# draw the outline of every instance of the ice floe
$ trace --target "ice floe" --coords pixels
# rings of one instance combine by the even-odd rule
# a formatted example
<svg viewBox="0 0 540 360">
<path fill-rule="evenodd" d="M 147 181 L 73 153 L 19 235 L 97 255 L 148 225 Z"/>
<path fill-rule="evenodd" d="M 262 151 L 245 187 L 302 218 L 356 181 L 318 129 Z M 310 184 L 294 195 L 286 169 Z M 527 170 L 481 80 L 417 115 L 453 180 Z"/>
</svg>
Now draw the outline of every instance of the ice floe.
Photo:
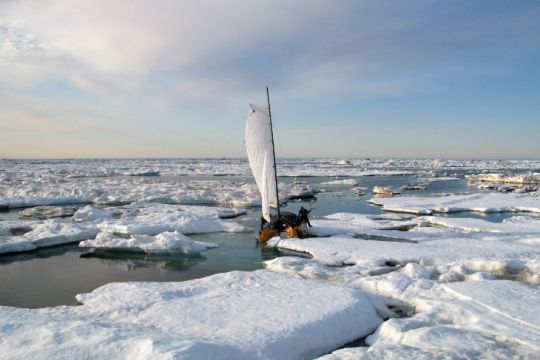
<svg viewBox="0 0 540 360">
<path fill-rule="evenodd" d="M 388 211 L 418 214 L 447 213 L 453 212 L 468 211 L 489 213 L 492 212 L 540 212 L 540 197 L 536 195 L 522 194 L 477 193 L 475 194 L 455 195 L 443 196 L 418 197 L 379 198 L 370 199 L 369 202 L 381 206 L 383 210 Z"/>
<path fill-rule="evenodd" d="M 501 173 L 489 173 L 491 174 L 468 175 L 466 179 L 470 182 L 478 182 L 501 183 L 505 183 L 525 185 L 536 184 L 540 184 L 540 173 L 519 174 Z"/>
<path fill-rule="evenodd" d="M 156 235 L 163 232 L 172 232 L 176 231 L 185 234 L 220 232 L 239 232 L 246 231 L 245 227 L 237 223 L 223 220 L 220 216 L 229 217 L 233 214 L 240 214 L 245 210 L 237 210 L 204 206 L 173 205 L 146 203 L 133 203 L 126 206 L 115 208 L 115 211 L 119 214 L 118 218 L 112 218 L 108 217 L 94 223 L 102 232 L 135 235 Z"/>
<path fill-rule="evenodd" d="M 318 280 L 353 288 L 359 288 L 370 294 L 380 313 L 390 318 L 365 340 L 368 346 L 337 350 L 324 359 L 431 358 L 501 358 L 515 357 L 534 358 L 540 350 L 540 319 L 533 309 L 539 304 L 540 291 L 536 285 L 540 284 L 540 220 L 527 216 L 515 216 L 500 223 L 468 218 L 450 218 L 430 216 L 408 217 L 392 214 L 380 216 L 341 213 L 327 216 L 325 220 L 314 220 L 310 231 L 344 234 L 340 236 L 300 239 L 273 239 L 273 245 L 286 251 L 309 254 L 312 258 L 282 257 L 264 263 L 268 269 L 292 276 Z M 385 234 L 399 232 L 410 235 L 417 242 L 379 241 L 350 237 L 356 234 Z M 418 229 L 436 229 L 436 236 L 422 240 Z M 390 230 L 402 223 L 416 223 L 417 227 L 407 231 Z M 407 307 L 414 310 L 403 318 L 392 309 Z M 380 301 L 386 304 L 386 310 L 380 308 Z"/>
<path fill-rule="evenodd" d="M 372 193 L 377 195 L 388 196 L 392 196 L 397 195 L 400 193 L 393 191 L 394 190 L 390 187 L 374 186 L 372 190 Z"/>
<path fill-rule="evenodd" d="M 35 207 L 29 208 L 19 211 L 18 216 L 21 219 L 33 219 L 42 220 L 50 218 L 61 217 L 69 217 L 73 216 L 77 208 L 73 206 L 39 206 Z"/>
<path fill-rule="evenodd" d="M 34 250 L 34 249 L 81 241 L 82 240 L 94 238 L 98 232 L 98 228 L 92 224 L 75 224 L 63 221 L 54 219 L 43 221 L 6 221 L 0 222 L 0 254 Z M 6 236 L 10 234 L 20 234 L 15 236 Z"/>
<path fill-rule="evenodd" d="M 354 179 L 342 179 L 340 180 L 336 180 L 325 182 L 323 182 L 319 185 L 326 186 L 344 186 L 342 185 L 349 186 L 356 186 L 358 185 L 358 181 Z"/>
<path fill-rule="evenodd" d="M 300 279 L 294 279 L 264 270 L 249 273 L 231 272 L 185 282 L 165 283 L 112 283 L 76 298 L 84 305 L 72 307 L 64 306 L 35 310 L 0 306 L 0 344 L 5 359 L 25 358 L 42 359 L 59 358 L 245 358 L 288 359 L 311 358 L 327 353 L 346 343 L 371 333 L 381 322 L 369 300 L 361 291 Z"/>
<path fill-rule="evenodd" d="M 31 178 L 24 178 L 14 184 L 0 182 L 0 206 L 11 208 L 45 205 L 86 204 L 115 205 L 141 201 L 175 204 L 202 205 L 222 205 L 243 207 L 260 205 L 260 195 L 255 184 L 231 181 L 203 180 L 195 180 L 191 179 L 177 180 L 165 179 L 151 180 L 145 177 L 141 178 L 133 177 L 112 177 L 110 178 L 79 178 L 68 181 L 62 178 L 52 178 L 36 181 Z M 291 184 L 280 183 L 280 200 L 285 201 L 291 198 L 297 198 L 313 196 L 314 192 L 306 183 L 296 182 Z"/>
<path fill-rule="evenodd" d="M 79 243 L 79 247 L 87 247 L 97 249 L 129 251 L 140 251 L 150 253 L 181 253 L 188 254 L 199 253 L 210 248 L 214 248 L 218 246 L 212 243 L 195 241 L 176 231 L 174 232 L 164 232 L 155 236 L 143 235 L 132 235 L 128 237 L 118 236 L 114 234 L 101 232 L 97 235 L 95 239 L 83 241 Z"/>
<path fill-rule="evenodd" d="M 80 246 L 126 250 L 131 246 L 136 251 L 159 252 L 157 251 L 199 252 L 213 245 L 194 242 L 181 234 L 217 232 L 238 232 L 247 231 L 244 226 L 232 221 L 223 220 L 244 214 L 246 210 L 203 206 L 175 205 L 136 202 L 125 206 L 100 209 L 88 205 L 77 210 L 70 221 L 57 219 L 42 221 L 23 220 L 19 221 L 0 221 L 0 254 L 34 250 L 39 248 L 87 240 Z M 115 234 L 134 235 L 122 237 Z"/>
<path fill-rule="evenodd" d="M 379 281 L 387 283 L 388 287 L 396 290 L 394 294 L 395 298 L 405 298 L 414 304 L 418 313 L 411 317 L 391 319 L 385 322 L 375 333 L 366 339 L 367 347 L 350 348 L 336 351 L 322 359 L 374 359 L 385 358 L 389 359 L 480 358 L 519 358 L 536 359 L 540 350 L 540 331 L 538 327 L 540 320 L 536 310 L 540 293 L 538 288 L 511 281 L 481 281 L 434 284 L 428 279 L 413 282 L 399 290 L 399 281 L 397 277 L 391 278 L 391 274 L 380 276 Z"/>
</svg>

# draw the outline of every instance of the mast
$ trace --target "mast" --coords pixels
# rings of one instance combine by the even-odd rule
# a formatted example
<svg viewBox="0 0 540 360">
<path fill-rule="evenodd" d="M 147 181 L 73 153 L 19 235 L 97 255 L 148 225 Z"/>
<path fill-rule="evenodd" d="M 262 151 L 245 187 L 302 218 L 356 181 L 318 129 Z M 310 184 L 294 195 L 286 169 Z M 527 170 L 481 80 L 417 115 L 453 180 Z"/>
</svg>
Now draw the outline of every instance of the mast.
<svg viewBox="0 0 540 360">
<path fill-rule="evenodd" d="M 269 117 L 270 121 L 271 139 L 272 146 L 273 162 L 275 180 L 277 209 L 277 214 L 279 220 L 280 217 L 280 207 L 279 203 L 278 182 L 276 164 L 275 149 L 273 133 L 272 122 L 271 109 L 270 107 L 269 90 L 267 85 L 266 88 L 268 105 Z"/>
</svg>

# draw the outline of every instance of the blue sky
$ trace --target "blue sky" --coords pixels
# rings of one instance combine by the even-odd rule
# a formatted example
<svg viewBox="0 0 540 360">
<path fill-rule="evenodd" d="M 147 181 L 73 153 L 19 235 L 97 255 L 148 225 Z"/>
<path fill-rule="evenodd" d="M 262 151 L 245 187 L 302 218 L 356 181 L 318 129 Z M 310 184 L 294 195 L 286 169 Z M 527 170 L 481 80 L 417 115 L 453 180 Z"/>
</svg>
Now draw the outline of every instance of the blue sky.
<svg viewBox="0 0 540 360">
<path fill-rule="evenodd" d="M 248 103 L 265 103 L 265 85 L 270 85 L 278 157 L 301 157 L 540 158 L 540 3 L 536 1 L 293 1 L 146 1 L 64 0 L 14 1 L 0 2 L 0 157 L 244 157 L 243 130 Z"/>
</svg>

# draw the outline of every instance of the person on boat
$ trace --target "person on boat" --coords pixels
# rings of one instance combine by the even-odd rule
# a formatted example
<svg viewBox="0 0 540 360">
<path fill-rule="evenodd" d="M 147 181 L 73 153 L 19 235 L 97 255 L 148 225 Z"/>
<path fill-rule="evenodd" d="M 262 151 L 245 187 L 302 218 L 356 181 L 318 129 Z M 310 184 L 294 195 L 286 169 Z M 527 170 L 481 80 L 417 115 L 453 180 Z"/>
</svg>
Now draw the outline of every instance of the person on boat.
<svg viewBox="0 0 540 360">
<path fill-rule="evenodd" d="M 301 207 L 299 211 L 298 218 L 299 223 L 301 224 L 305 224 L 309 227 L 313 227 L 312 226 L 310 223 L 308 216 L 311 211 L 312 210 L 308 210 L 303 207 Z"/>
<path fill-rule="evenodd" d="M 301 208 L 298 215 L 288 212 L 281 212 L 279 218 L 276 214 L 271 216 L 271 221 L 269 222 L 263 217 L 261 217 L 261 225 L 259 233 L 259 240 L 266 241 L 272 237 L 277 236 L 282 232 L 285 232 L 291 238 L 296 238 L 302 236 L 302 230 L 305 225 L 311 227 L 308 216 L 310 211 L 302 207 Z"/>
</svg>

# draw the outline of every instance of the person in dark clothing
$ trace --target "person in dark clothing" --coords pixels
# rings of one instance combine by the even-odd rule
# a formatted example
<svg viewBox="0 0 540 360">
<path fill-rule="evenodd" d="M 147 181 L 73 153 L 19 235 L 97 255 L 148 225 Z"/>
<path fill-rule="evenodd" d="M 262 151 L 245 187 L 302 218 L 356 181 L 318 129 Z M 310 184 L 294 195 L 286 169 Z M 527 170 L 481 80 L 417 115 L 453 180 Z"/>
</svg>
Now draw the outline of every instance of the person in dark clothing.
<svg viewBox="0 0 540 360">
<path fill-rule="evenodd" d="M 301 225 L 303 223 L 307 224 L 308 227 L 312 227 L 312 225 L 310 223 L 308 216 L 311 211 L 312 210 L 308 210 L 303 207 L 300 208 L 298 215 L 298 221 Z"/>
</svg>

